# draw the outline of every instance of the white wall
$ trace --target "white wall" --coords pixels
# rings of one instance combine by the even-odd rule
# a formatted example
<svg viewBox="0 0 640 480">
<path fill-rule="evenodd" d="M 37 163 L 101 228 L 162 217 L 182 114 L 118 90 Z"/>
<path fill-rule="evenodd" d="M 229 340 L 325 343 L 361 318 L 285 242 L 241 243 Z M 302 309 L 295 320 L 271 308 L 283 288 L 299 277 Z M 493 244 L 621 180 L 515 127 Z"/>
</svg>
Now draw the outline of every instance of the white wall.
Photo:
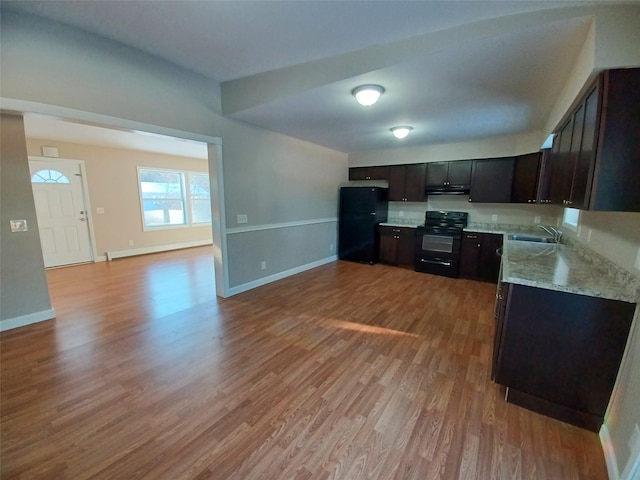
<svg viewBox="0 0 640 480">
<path fill-rule="evenodd" d="M 354 152 L 349 154 L 349 167 L 401 164 L 446 161 L 514 156 L 538 151 L 543 143 L 541 131 L 534 131 L 517 135 L 504 136 L 451 144 L 429 145 L 381 150 Z"/>
</svg>

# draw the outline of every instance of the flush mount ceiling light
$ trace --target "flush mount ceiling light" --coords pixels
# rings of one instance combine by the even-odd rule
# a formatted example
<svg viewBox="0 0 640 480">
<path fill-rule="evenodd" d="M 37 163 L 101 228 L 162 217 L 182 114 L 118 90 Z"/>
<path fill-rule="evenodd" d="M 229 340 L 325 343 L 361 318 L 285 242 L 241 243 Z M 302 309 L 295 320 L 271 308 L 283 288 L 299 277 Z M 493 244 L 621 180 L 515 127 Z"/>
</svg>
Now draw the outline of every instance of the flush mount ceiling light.
<svg viewBox="0 0 640 480">
<path fill-rule="evenodd" d="M 405 138 L 413 129 L 413 127 L 409 126 L 397 126 L 390 129 L 392 133 L 396 138 L 401 139 Z"/>
<path fill-rule="evenodd" d="M 384 92 L 385 90 L 382 86 L 378 85 L 369 84 L 367 85 L 362 85 L 355 88 L 351 92 L 359 103 L 364 106 L 369 106 L 374 104 Z"/>
</svg>

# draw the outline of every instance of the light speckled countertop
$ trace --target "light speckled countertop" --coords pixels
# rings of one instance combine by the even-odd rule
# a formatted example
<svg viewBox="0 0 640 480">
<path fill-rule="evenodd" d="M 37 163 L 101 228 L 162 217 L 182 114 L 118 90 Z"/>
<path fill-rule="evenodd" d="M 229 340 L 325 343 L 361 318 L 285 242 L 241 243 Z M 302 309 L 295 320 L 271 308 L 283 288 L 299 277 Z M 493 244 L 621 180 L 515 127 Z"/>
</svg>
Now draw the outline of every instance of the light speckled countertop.
<svg viewBox="0 0 640 480">
<path fill-rule="evenodd" d="M 493 223 L 471 223 L 463 230 L 469 232 L 503 234 L 502 281 L 506 282 L 584 295 L 623 301 L 633 303 L 640 303 L 640 279 L 579 243 L 569 240 L 561 244 L 554 244 L 508 240 L 507 235 L 511 233 L 525 233 L 546 236 L 536 225 L 512 225 Z M 415 219 L 389 218 L 387 222 L 380 224 L 384 226 L 403 227 L 416 227 L 424 224 Z"/>
<path fill-rule="evenodd" d="M 604 259 L 576 244 L 549 244 L 533 242 L 508 240 L 505 235 L 502 260 L 502 282 L 518 284 L 541 288 L 635 303 L 640 302 L 640 281 Z"/>
<path fill-rule="evenodd" d="M 424 224 L 424 222 L 421 223 L 423 224 L 419 224 L 415 222 L 411 222 L 409 221 L 405 222 L 399 221 L 395 219 L 391 219 L 386 222 L 381 222 L 379 226 L 403 227 L 401 228 L 416 228 Z"/>
</svg>

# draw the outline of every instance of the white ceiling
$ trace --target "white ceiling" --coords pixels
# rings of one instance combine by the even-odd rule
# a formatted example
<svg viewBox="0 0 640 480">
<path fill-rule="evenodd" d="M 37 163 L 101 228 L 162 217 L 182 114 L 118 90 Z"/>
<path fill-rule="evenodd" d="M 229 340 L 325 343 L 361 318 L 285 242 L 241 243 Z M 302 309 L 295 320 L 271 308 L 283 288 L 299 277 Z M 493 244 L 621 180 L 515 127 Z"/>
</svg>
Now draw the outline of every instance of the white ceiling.
<svg viewBox="0 0 640 480">
<path fill-rule="evenodd" d="M 171 137 L 154 133 L 119 130 L 92 125 L 82 124 L 40 115 L 26 114 L 24 118 L 25 132 L 27 137 L 40 139 L 100 146 L 142 151 L 207 160 L 208 158 L 207 146 L 205 143 Z"/>
<path fill-rule="evenodd" d="M 561 89 L 586 38 L 590 21 L 583 12 L 564 8 L 614 2 L 552 1 L 195 1 L 11 1 L 3 0 L 2 6 L 62 22 L 120 42 L 221 82 L 223 110 L 228 116 L 345 152 L 411 145 L 434 144 L 528 132 L 541 129 Z M 379 83 L 387 89 L 379 103 L 366 109 L 356 104 L 349 91 L 360 83 Z M 414 132 L 400 144 L 387 130 L 397 124 L 414 125 Z"/>
</svg>

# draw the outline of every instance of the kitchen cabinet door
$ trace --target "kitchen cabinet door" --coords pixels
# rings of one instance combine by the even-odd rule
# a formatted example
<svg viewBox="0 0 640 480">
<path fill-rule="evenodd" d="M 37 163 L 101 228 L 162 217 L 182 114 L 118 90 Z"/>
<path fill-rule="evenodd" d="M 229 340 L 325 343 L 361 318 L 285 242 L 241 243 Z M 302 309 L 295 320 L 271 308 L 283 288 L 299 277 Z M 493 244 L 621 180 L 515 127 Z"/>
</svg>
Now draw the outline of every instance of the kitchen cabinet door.
<svg viewBox="0 0 640 480">
<path fill-rule="evenodd" d="M 470 160 L 463 160 L 461 161 L 456 161 L 448 162 L 449 166 L 448 179 L 449 185 L 462 185 L 466 186 L 470 185 L 471 180 L 472 164 L 473 162 Z"/>
<path fill-rule="evenodd" d="M 400 232 L 398 242 L 397 257 L 397 264 L 401 266 L 407 266 L 412 268 L 415 264 L 416 236 L 416 228 L 400 228 Z"/>
<path fill-rule="evenodd" d="M 581 112 L 581 117 L 582 127 L 579 129 L 581 136 L 580 148 L 576 155 L 575 164 L 572 179 L 571 193 L 569 199 L 569 207 L 574 208 L 583 209 L 588 207 L 590 189 L 588 188 L 592 181 L 596 134 L 598 105 L 598 89 L 595 87 L 587 97 L 584 103 L 583 114 Z"/>
<path fill-rule="evenodd" d="M 472 160 L 464 160 L 460 161 L 426 163 L 425 187 L 459 186 L 468 186 L 470 183 L 472 164 Z"/>
<path fill-rule="evenodd" d="M 424 201 L 424 187 L 426 164 L 420 164 L 396 165 L 389 167 L 389 201 L 417 202 Z"/>
<path fill-rule="evenodd" d="M 425 186 L 430 187 L 428 186 L 434 187 L 445 186 L 448 179 L 449 162 L 434 162 L 432 163 L 427 163 L 426 167 L 426 171 Z"/>
<path fill-rule="evenodd" d="M 537 203 L 537 192 L 538 188 L 541 163 L 541 153 L 538 152 L 516 157 L 515 162 L 512 186 L 511 203 Z"/>
<path fill-rule="evenodd" d="M 572 180 L 573 172 L 569 165 L 573 130 L 573 116 L 565 122 L 556 135 L 553 148 L 552 162 L 551 185 L 550 190 L 551 202 L 555 204 L 564 204 L 570 193 L 570 184 Z"/>
<path fill-rule="evenodd" d="M 416 228 L 404 227 L 382 226 L 380 229 L 380 262 L 392 265 L 413 267 L 414 263 L 415 241 Z"/>
<path fill-rule="evenodd" d="M 352 181 L 375 180 L 388 180 L 389 170 L 389 166 L 372 166 L 370 167 L 355 167 L 349 168 L 349 180 Z"/>
<path fill-rule="evenodd" d="M 480 279 L 486 281 L 495 283 L 498 281 L 498 277 L 500 270 L 501 256 L 498 250 L 502 248 L 503 234 L 496 234 L 484 233 L 482 240 L 482 246 L 480 254 Z"/>
<path fill-rule="evenodd" d="M 405 170 L 405 201 L 419 202 L 425 199 L 424 187 L 426 167 L 425 162 L 420 164 L 414 164 L 406 165 Z"/>
<path fill-rule="evenodd" d="M 460 277 L 468 279 L 478 279 L 480 276 L 480 257 L 482 245 L 482 233 L 464 232 L 461 243 L 461 249 L 459 266 L 460 270 Z"/>
<path fill-rule="evenodd" d="M 381 226 L 379 230 L 380 232 L 379 261 L 382 263 L 394 265 L 396 264 L 397 250 L 397 244 L 396 233 L 393 232 L 394 228 L 389 226 Z"/>
<path fill-rule="evenodd" d="M 592 431 L 599 431 L 611 395 L 627 340 L 636 304 L 521 285 L 509 284 L 504 319 L 494 343 L 495 367 L 493 373 L 496 382 L 508 387 L 507 401 Z"/>
<path fill-rule="evenodd" d="M 508 158 L 474 160 L 473 164 L 470 191 L 469 202 L 498 203 L 509 203 L 511 199 L 511 195 L 514 166 L 514 158 L 510 157 Z"/>
<path fill-rule="evenodd" d="M 500 268 L 501 257 L 496 251 L 502 247 L 502 241 L 503 235 L 499 234 L 468 232 L 464 232 L 461 243 L 460 268 L 460 277 L 491 282 L 497 282 Z"/>
</svg>

